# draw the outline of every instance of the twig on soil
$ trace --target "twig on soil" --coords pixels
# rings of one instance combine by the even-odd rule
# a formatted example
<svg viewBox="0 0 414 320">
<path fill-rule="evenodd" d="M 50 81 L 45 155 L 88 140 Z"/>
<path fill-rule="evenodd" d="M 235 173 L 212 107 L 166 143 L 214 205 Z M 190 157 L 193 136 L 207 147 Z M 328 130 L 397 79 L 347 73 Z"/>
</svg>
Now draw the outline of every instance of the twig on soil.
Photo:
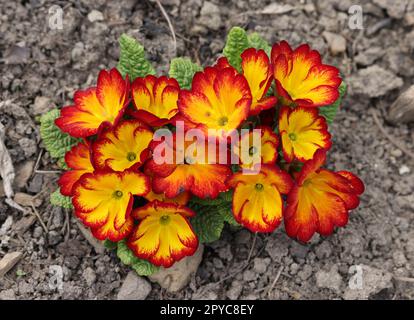
<svg viewBox="0 0 414 320">
<path fill-rule="evenodd" d="M 414 278 L 404 277 L 398 277 L 394 276 L 394 279 L 399 281 L 406 282 L 414 283 Z"/>
<path fill-rule="evenodd" d="M 287 274 L 282 272 L 283 268 L 282 266 L 281 266 L 278 271 L 275 278 L 272 283 L 273 284 L 262 286 L 264 287 L 259 288 L 254 291 L 255 293 L 259 293 L 265 291 L 266 289 L 268 290 L 267 295 L 269 295 L 269 294 L 276 284 L 278 280 L 282 274 L 285 276 L 289 277 Z"/>
<path fill-rule="evenodd" d="M 59 174 L 62 172 L 59 170 L 36 170 L 33 172 L 40 174 Z"/>
<path fill-rule="evenodd" d="M 13 200 L 10 198 L 6 198 L 5 201 L 5 203 L 9 205 L 11 207 L 20 211 L 24 213 L 24 214 L 28 212 L 23 208 L 23 207 L 18 204 Z"/>
<path fill-rule="evenodd" d="M 63 233 L 64 232 L 65 236 L 65 241 L 66 243 L 69 239 L 70 235 L 70 216 L 68 210 L 69 209 L 64 209 L 65 215 L 65 220 L 64 224 L 62 228 Z M 65 231 L 65 227 L 66 229 L 66 233 L 63 231 Z"/>
<path fill-rule="evenodd" d="M 155 0 L 155 1 L 159 7 L 162 14 L 166 20 L 167 22 L 172 35 L 173 41 L 173 45 L 174 53 L 176 56 L 177 44 L 177 43 L 175 31 L 168 14 L 165 10 L 163 6 L 160 2 L 159 0 Z"/>
<path fill-rule="evenodd" d="M 283 266 L 280 266 L 275 278 L 272 283 L 268 291 L 267 292 L 267 296 L 270 296 L 270 294 L 275 286 L 280 277 L 283 270 Z"/>
<path fill-rule="evenodd" d="M 43 149 L 40 150 L 40 151 L 34 167 L 33 172 L 37 171 L 41 160 L 41 158 L 43 154 Z M 33 173 L 32 174 L 33 176 Z"/>
<path fill-rule="evenodd" d="M 13 187 L 12 187 L 15 177 L 15 173 L 13 163 L 9 153 L 3 140 L 5 140 L 5 130 L 4 126 L 0 123 L 0 177 L 2 178 L 3 182 L 4 191 L 7 198 L 12 198 L 14 194 Z"/>
<path fill-rule="evenodd" d="M 49 231 L 42 218 L 39 213 L 35 207 L 33 203 L 33 202 L 32 200 L 31 207 L 34 213 L 39 221 L 39 222 L 46 233 L 49 233 Z"/>
<path fill-rule="evenodd" d="M 378 118 L 377 114 L 375 110 L 371 108 L 370 111 L 371 114 L 374 120 L 374 121 L 382 133 L 391 143 L 402 151 L 407 155 L 413 159 L 414 159 L 414 153 L 407 149 L 404 145 L 399 142 L 392 136 L 387 132 L 380 122 Z"/>
<path fill-rule="evenodd" d="M 257 233 L 256 231 L 251 247 L 248 255 L 247 262 L 248 264 L 250 260 L 253 252 L 253 250 L 255 246 L 257 238 Z"/>
<path fill-rule="evenodd" d="M 40 191 L 40 192 L 33 196 L 32 200 L 34 201 L 35 200 L 42 195 L 47 191 L 51 192 L 50 191 L 49 188 L 45 188 Z"/>
</svg>

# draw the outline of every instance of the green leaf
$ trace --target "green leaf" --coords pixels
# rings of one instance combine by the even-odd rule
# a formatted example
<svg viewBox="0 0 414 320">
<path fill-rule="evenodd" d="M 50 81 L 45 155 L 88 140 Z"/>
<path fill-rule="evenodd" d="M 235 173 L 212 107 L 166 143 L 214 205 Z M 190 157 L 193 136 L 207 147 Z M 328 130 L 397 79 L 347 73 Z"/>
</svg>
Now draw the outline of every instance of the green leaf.
<svg viewBox="0 0 414 320">
<path fill-rule="evenodd" d="M 191 87 L 193 77 L 195 73 L 202 70 L 202 67 L 194 63 L 188 58 L 175 58 L 171 60 L 170 67 L 169 76 L 176 79 L 182 89 L 190 89 Z"/>
<path fill-rule="evenodd" d="M 73 207 L 71 199 L 71 197 L 69 197 L 65 196 L 60 193 L 60 189 L 58 188 L 57 190 L 50 195 L 50 203 L 53 205 L 62 207 L 68 209 L 72 209 Z"/>
<path fill-rule="evenodd" d="M 206 206 L 199 208 L 196 212 L 196 216 L 191 219 L 191 223 L 198 238 L 201 243 L 210 243 L 215 241 L 219 239 L 221 235 L 224 226 L 224 222 L 223 218 L 218 211 L 216 207 L 212 206 Z"/>
<path fill-rule="evenodd" d="M 127 247 L 125 240 L 123 240 L 117 243 L 118 247 L 117 248 L 117 255 L 121 261 L 123 263 L 128 266 L 132 268 L 136 271 L 138 275 L 143 276 L 148 276 L 158 271 L 158 267 L 145 260 L 139 258 L 135 256 L 133 252 Z"/>
<path fill-rule="evenodd" d="M 230 203 L 228 206 L 222 206 L 218 207 L 218 211 L 221 216 L 223 220 L 232 226 L 235 226 L 240 227 L 240 224 L 236 221 L 232 212 L 232 207 Z"/>
<path fill-rule="evenodd" d="M 214 198 L 216 199 L 204 198 L 206 199 L 195 197 L 197 196 L 193 196 L 190 201 L 193 203 L 200 204 L 198 205 L 205 206 L 215 206 L 219 205 L 223 203 L 223 199 L 219 198 L 221 197 Z"/>
<path fill-rule="evenodd" d="M 107 239 L 105 240 L 104 241 L 104 247 L 109 250 L 113 250 L 117 248 L 117 242 L 113 242 Z"/>
<path fill-rule="evenodd" d="M 66 163 L 65 160 L 65 158 L 63 157 L 61 158 L 59 158 L 57 162 L 57 164 L 61 169 L 65 170 L 69 170 L 69 168 Z"/>
<path fill-rule="evenodd" d="M 249 47 L 253 47 L 259 50 L 260 49 L 264 50 L 269 57 L 271 52 L 271 47 L 268 42 L 261 37 L 258 33 L 255 32 L 248 35 L 248 39 Z"/>
<path fill-rule="evenodd" d="M 70 150 L 72 146 L 79 142 L 79 140 L 74 138 L 67 134 L 63 132 L 55 125 L 55 121 L 60 115 L 60 109 L 54 109 L 41 116 L 40 121 L 40 133 L 44 144 L 46 149 L 50 154 L 54 158 L 62 158 L 65 156 L 66 152 Z"/>
<path fill-rule="evenodd" d="M 245 49 L 249 48 L 249 44 L 248 37 L 245 30 L 239 27 L 233 27 L 229 32 L 227 38 L 226 44 L 223 50 L 224 57 L 226 56 L 230 64 L 234 67 L 240 72 L 241 70 L 241 54 Z"/>
<path fill-rule="evenodd" d="M 131 266 L 137 273 L 138 275 L 143 276 L 149 276 L 156 272 L 159 268 L 156 266 L 150 263 L 149 261 L 137 258 L 137 259 Z"/>
<path fill-rule="evenodd" d="M 155 70 L 145 56 L 145 51 L 143 46 L 135 39 L 123 33 L 119 39 L 120 49 L 120 58 L 118 63 L 117 68 L 124 77 L 128 74 L 131 81 L 138 77 L 144 77 L 150 74 L 155 74 Z"/>
<path fill-rule="evenodd" d="M 223 200 L 225 202 L 231 203 L 232 202 L 233 194 L 233 190 L 230 190 L 226 192 L 222 192 L 219 194 L 219 198 Z"/>
<path fill-rule="evenodd" d="M 344 95 L 347 89 L 347 85 L 343 80 L 341 84 L 339 87 L 339 97 L 332 105 L 321 107 L 319 109 L 319 114 L 323 116 L 326 120 L 328 124 L 332 123 L 338 111 Z"/>
</svg>

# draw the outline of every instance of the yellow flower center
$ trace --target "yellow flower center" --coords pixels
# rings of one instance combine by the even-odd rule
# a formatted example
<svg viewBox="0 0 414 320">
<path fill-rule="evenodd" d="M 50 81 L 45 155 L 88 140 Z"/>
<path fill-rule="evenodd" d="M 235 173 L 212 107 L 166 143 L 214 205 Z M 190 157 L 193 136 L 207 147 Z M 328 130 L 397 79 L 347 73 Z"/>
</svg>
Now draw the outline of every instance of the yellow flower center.
<svg viewBox="0 0 414 320">
<path fill-rule="evenodd" d="M 220 126 L 224 126 L 227 125 L 228 121 L 228 118 L 224 116 L 225 117 L 221 117 L 218 121 L 218 125 Z"/>
<path fill-rule="evenodd" d="M 257 152 L 257 148 L 253 146 L 249 148 L 249 155 L 251 155 L 251 156 L 255 154 Z"/>
<path fill-rule="evenodd" d="M 164 215 L 160 217 L 159 221 L 161 225 L 168 225 L 170 221 L 170 216 L 166 215 Z"/>
<path fill-rule="evenodd" d="M 257 191 L 262 191 L 264 188 L 263 184 L 259 183 L 256 183 L 255 188 Z"/>
<path fill-rule="evenodd" d="M 119 190 L 117 190 L 113 193 L 113 197 L 117 199 L 118 199 L 122 198 L 123 194 L 123 192 Z"/>
<path fill-rule="evenodd" d="M 136 153 L 132 152 L 129 152 L 127 155 L 127 160 L 131 162 L 136 160 Z"/>
<path fill-rule="evenodd" d="M 297 139 L 297 135 L 294 133 L 289 133 L 288 136 L 291 141 L 295 141 Z"/>
</svg>

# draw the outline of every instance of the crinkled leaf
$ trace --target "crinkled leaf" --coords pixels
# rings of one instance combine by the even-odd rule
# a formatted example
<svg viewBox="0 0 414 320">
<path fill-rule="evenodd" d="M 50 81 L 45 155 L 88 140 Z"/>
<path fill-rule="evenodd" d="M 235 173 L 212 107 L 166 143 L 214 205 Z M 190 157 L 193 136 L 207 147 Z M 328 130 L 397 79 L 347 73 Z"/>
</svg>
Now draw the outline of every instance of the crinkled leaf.
<svg viewBox="0 0 414 320">
<path fill-rule="evenodd" d="M 133 251 L 129 249 L 129 248 L 126 244 L 125 239 L 117 243 L 117 255 L 121 261 L 123 263 L 128 266 L 132 268 L 136 271 L 138 275 L 143 276 L 148 276 L 156 272 L 159 268 L 146 260 L 140 259 L 134 255 Z"/>
<path fill-rule="evenodd" d="M 190 89 L 191 87 L 193 77 L 195 73 L 202 70 L 202 67 L 194 63 L 188 58 L 183 58 L 179 57 L 181 58 L 176 58 L 172 59 L 170 65 L 169 76 L 175 78 L 179 84 L 182 89 Z"/>
<path fill-rule="evenodd" d="M 205 199 L 196 197 L 197 196 L 193 196 L 190 201 L 193 203 L 204 206 L 218 206 L 227 203 L 231 203 L 232 199 L 232 190 L 225 192 L 220 192 L 218 197 L 214 199 L 206 198 Z"/>
<path fill-rule="evenodd" d="M 232 214 L 231 204 L 228 206 L 222 206 L 218 207 L 218 211 L 221 216 L 223 220 L 232 226 L 236 226 L 239 227 L 240 225 L 235 219 L 233 213 Z"/>
<path fill-rule="evenodd" d="M 343 80 L 341 84 L 339 87 L 339 97 L 332 105 L 321 107 L 319 109 L 319 114 L 323 116 L 326 120 L 328 124 L 332 123 L 338 111 L 344 95 L 347 89 L 347 85 Z"/>
<path fill-rule="evenodd" d="M 53 158 L 62 158 L 65 156 L 66 152 L 70 150 L 72 146 L 79 142 L 79 140 L 74 138 L 67 134 L 63 132 L 55 125 L 55 121 L 60 115 L 60 109 L 54 109 L 41 116 L 40 121 L 40 133 L 44 144 L 46 149 L 50 154 Z"/>
<path fill-rule="evenodd" d="M 72 209 L 73 207 L 71 199 L 71 197 L 69 197 L 65 196 L 60 193 L 60 189 L 58 188 L 57 190 L 50 195 L 50 203 L 53 205 L 62 207 L 68 209 Z"/>
<path fill-rule="evenodd" d="M 270 56 L 271 48 L 271 47 L 267 41 L 261 37 L 258 33 L 255 32 L 248 35 L 248 39 L 249 47 L 253 47 L 257 49 L 261 49 L 265 51 L 268 56 Z"/>
<path fill-rule="evenodd" d="M 215 241 L 219 239 L 221 235 L 224 226 L 224 222 L 223 218 L 220 214 L 215 206 L 206 206 L 200 207 L 196 210 L 196 216 L 191 219 L 191 223 L 196 234 L 198 238 L 201 243 L 210 243 Z"/>
<path fill-rule="evenodd" d="M 138 77 L 143 77 L 150 74 L 155 74 L 155 70 L 145 56 L 145 51 L 143 46 L 135 39 L 123 33 L 119 39 L 120 49 L 120 56 L 117 68 L 123 76 L 128 75 L 131 81 Z"/>
<path fill-rule="evenodd" d="M 157 271 L 158 271 L 159 268 L 156 266 L 150 263 L 149 261 L 141 259 L 137 259 L 131 266 L 137 273 L 138 275 L 143 276 L 147 276 L 151 275 Z"/>
<path fill-rule="evenodd" d="M 223 54 L 228 58 L 229 63 L 239 71 L 241 71 L 241 54 L 245 49 L 249 48 L 249 44 L 248 37 L 245 30 L 239 27 L 233 27 L 229 32 L 227 38 L 226 44 L 223 50 Z"/>
<path fill-rule="evenodd" d="M 223 202 L 226 202 L 231 203 L 232 202 L 233 194 L 233 190 L 228 190 L 230 191 L 222 192 L 219 194 L 219 198 L 222 199 Z"/>
<path fill-rule="evenodd" d="M 197 196 L 193 196 L 190 201 L 193 203 L 198 204 L 202 206 L 215 206 L 219 205 L 223 203 L 223 199 L 222 199 L 219 197 L 218 197 L 214 199 L 204 198 L 206 199 L 195 197 Z"/>
<path fill-rule="evenodd" d="M 60 158 L 59 158 L 57 162 L 57 164 L 61 169 L 65 170 L 69 170 L 69 169 L 68 165 L 67 165 L 64 157 Z"/>
</svg>

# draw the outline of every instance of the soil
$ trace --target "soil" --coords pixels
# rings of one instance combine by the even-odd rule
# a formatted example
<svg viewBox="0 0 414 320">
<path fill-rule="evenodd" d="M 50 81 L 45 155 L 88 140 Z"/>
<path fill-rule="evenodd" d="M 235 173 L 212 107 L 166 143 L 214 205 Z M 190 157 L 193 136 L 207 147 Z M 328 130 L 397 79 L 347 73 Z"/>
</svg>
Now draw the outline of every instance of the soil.
<svg viewBox="0 0 414 320">
<path fill-rule="evenodd" d="M 23 256 L 19 263 L 0 280 L 0 298 L 21 299 L 115 299 L 128 272 L 112 252 L 97 253 L 85 239 L 70 212 L 50 206 L 48 196 L 56 187 L 58 167 L 43 148 L 38 129 L 40 115 L 52 108 L 70 104 L 75 90 L 93 85 L 100 69 L 115 67 L 119 52 L 117 39 L 124 32 L 134 36 L 145 45 L 149 58 L 160 73 L 165 73 L 173 56 L 187 56 L 204 65 L 214 62 L 223 48 L 227 30 L 236 25 L 258 32 L 271 43 L 285 39 L 295 46 L 305 41 L 322 53 L 324 61 L 339 67 L 349 85 L 348 93 L 331 129 L 335 145 L 328 156 L 330 169 L 353 171 L 364 180 L 366 187 L 360 207 L 351 213 L 348 225 L 327 238 L 317 236 L 307 245 L 300 244 L 286 237 L 282 226 L 271 235 L 255 235 L 245 230 L 226 228 L 220 241 L 206 246 L 202 263 L 189 285 L 177 293 L 169 293 L 153 283 L 148 299 L 338 299 L 414 299 L 414 160 L 392 144 L 379 128 L 373 117 L 374 111 L 387 134 L 410 150 L 414 150 L 414 124 L 399 124 L 392 126 L 385 121 L 389 107 L 399 94 L 414 83 L 414 1 L 361 0 L 364 30 L 355 30 L 348 27 L 350 1 L 338 0 L 328 1 L 208 0 L 166 0 L 162 2 L 172 21 L 177 37 L 176 54 L 167 22 L 154 1 L 90 1 L 0 0 L 0 121 L 6 128 L 5 144 L 10 152 L 18 177 L 13 191 L 34 195 L 40 219 L 8 206 L 0 188 L 0 258 L 9 252 L 21 251 Z M 52 5 L 59 5 L 63 10 L 63 30 L 50 30 L 48 22 Z M 54 279 L 57 270 L 63 270 L 63 289 L 49 285 Z M 363 282 L 358 285 L 359 274 Z"/>
</svg>

